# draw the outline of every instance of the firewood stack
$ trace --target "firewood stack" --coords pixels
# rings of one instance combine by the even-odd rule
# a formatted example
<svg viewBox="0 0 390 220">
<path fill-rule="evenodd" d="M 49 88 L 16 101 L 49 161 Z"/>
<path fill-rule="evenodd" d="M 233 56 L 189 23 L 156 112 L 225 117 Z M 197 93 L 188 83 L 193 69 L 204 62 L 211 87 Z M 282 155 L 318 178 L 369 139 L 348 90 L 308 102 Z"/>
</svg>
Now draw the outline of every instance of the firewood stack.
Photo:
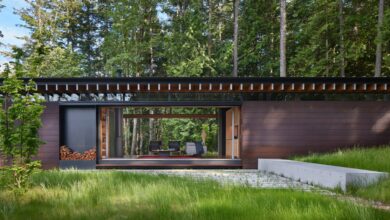
<svg viewBox="0 0 390 220">
<path fill-rule="evenodd" d="M 67 146 L 61 146 L 60 149 L 60 159 L 63 160 L 95 160 L 96 158 L 96 149 L 90 149 L 83 152 L 84 153 L 75 152 L 70 148 Z"/>
</svg>

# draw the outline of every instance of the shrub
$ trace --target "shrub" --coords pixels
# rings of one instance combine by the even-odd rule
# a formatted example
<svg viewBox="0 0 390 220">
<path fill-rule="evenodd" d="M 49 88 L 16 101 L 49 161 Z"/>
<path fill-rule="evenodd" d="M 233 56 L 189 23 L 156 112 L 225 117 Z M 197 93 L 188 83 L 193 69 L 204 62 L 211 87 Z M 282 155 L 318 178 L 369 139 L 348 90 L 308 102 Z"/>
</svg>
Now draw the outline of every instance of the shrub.
<svg viewBox="0 0 390 220">
<path fill-rule="evenodd" d="M 0 181 L 0 187 L 2 188 L 9 189 L 13 191 L 18 194 L 26 192 L 29 187 L 30 187 L 31 183 L 31 178 L 30 178 L 32 174 L 40 171 L 41 166 L 41 162 L 39 161 L 33 161 L 28 163 L 22 164 L 15 164 L 11 166 L 3 167 L 1 172 L 0 173 L 1 180 Z"/>
</svg>

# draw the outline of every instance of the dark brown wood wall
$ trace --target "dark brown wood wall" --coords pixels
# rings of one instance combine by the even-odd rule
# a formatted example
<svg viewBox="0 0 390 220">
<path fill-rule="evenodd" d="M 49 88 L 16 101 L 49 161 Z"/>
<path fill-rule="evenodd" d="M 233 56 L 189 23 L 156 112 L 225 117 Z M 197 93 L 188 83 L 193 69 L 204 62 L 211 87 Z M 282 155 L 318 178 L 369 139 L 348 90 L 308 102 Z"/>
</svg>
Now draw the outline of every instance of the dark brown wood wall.
<svg viewBox="0 0 390 220">
<path fill-rule="evenodd" d="M 390 102 L 365 102 L 347 101 L 343 102 L 319 101 L 281 102 L 244 102 L 241 110 L 242 130 L 241 157 L 243 161 L 243 168 L 257 168 L 257 158 L 285 158 L 295 155 L 307 154 L 311 152 L 321 152 L 332 151 L 342 148 L 351 147 L 357 145 L 366 146 L 370 146 L 390 143 Z"/>
<path fill-rule="evenodd" d="M 39 131 L 40 138 L 46 143 L 41 146 L 39 150 L 37 159 L 41 160 L 43 168 L 46 169 L 55 168 L 59 166 L 59 156 L 60 134 L 60 116 L 59 107 L 58 103 L 46 103 L 45 105 L 46 107 L 42 116 L 42 126 Z"/>
</svg>

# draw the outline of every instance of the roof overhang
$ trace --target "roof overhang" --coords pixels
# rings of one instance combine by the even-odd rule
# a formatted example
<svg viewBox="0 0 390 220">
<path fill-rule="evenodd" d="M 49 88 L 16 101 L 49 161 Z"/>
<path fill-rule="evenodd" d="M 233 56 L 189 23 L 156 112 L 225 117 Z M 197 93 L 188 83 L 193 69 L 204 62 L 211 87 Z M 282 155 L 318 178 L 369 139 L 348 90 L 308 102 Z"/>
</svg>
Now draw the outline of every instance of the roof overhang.
<svg viewBox="0 0 390 220">
<path fill-rule="evenodd" d="M 121 78 L 33 78 L 36 84 L 36 88 L 39 93 L 46 94 L 59 94 L 64 93 L 69 94 L 74 93 L 78 94 L 85 93 L 190 93 L 390 93 L 390 77 L 372 77 L 352 78 L 330 77 L 287 77 L 283 78 L 275 77 L 135 77 L 127 78 Z M 27 83 L 29 79 L 22 78 Z M 3 79 L 0 79 L 0 84 L 2 84 Z"/>
</svg>

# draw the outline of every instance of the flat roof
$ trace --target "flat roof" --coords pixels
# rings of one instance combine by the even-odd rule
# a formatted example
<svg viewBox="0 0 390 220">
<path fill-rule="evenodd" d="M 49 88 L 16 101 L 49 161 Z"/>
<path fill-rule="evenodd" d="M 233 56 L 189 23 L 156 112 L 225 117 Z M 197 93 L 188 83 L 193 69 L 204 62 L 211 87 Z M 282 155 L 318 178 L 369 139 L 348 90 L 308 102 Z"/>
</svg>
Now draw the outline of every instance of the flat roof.
<svg viewBox="0 0 390 220">
<path fill-rule="evenodd" d="M 77 78 L 31 78 L 36 82 L 37 92 L 44 94 L 58 94 L 65 93 L 69 94 L 74 93 L 78 94 L 85 93 L 158 93 L 162 92 L 189 93 L 290 93 L 390 93 L 390 77 L 94 77 L 81 77 Z M 29 78 L 23 78 L 24 82 L 28 82 Z M 4 80 L 0 77 L 0 86 Z"/>
</svg>

